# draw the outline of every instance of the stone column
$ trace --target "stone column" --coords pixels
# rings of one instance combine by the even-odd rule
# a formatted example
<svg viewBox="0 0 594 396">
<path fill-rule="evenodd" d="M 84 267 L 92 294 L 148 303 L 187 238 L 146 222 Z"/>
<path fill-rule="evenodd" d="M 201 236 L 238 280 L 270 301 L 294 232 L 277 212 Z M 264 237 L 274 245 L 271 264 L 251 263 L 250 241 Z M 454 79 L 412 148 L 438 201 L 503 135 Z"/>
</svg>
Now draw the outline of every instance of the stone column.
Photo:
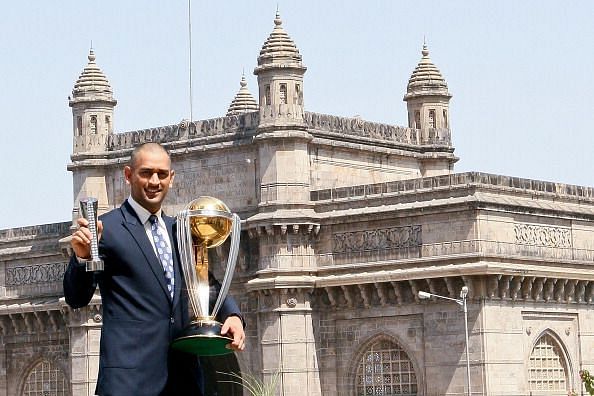
<svg viewBox="0 0 594 396">
<path fill-rule="evenodd" d="M 310 295 L 307 289 L 290 288 L 271 291 L 262 291 L 259 296 L 260 304 L 259 323 L 261 344 L 263 357 L 263 378 L 265 382 L 271 381 L 276 372 L 280 373 L 277 394 L 288 396 L 309 395 L 321 395 L 319 375 L 310 303 Z"/>
<path fill-rule="evenodd" d="M 95 390 L 97 378 L 99 362 L 99 346 L 102 318 L 100 312 L 100 304 L 92 302 L 89 306 L 75 310 L 70 310 L 67 316 L 67 321 L 71 362 L 70 375 L 73 395 L 86 395 L 91 396 L 95 394 Z"/>
<path fill-rule="evenodd" d="M 8 389 L 7 377 L 8 369 L 7 371 L 6 350 L 6 341 L 5 318 L 0 316 L 1 333 L 0 342 L 0 396 L 7 396 L 7 387 Z"/>
</svg>

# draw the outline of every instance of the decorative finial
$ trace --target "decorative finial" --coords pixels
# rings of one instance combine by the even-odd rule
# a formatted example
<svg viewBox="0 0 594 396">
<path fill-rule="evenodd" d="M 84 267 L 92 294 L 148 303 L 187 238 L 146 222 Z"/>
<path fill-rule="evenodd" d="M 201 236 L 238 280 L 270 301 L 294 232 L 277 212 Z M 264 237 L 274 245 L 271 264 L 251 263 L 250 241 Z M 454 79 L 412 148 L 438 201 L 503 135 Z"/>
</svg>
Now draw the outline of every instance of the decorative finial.
<svg viewBox="0 0 594 396">
<path fill-rule="evenodd" d="M 89 52 L 88 58 L 89 62 L 94 62 L 96 58 L 93 48 L 91 48 Z"/>
<path fill-rule="evenodd" d="M 429 55 L 429 52 L 425 36 L 424 39 L 422 53 L 423 56 L 426 57 Z"/>
<path fill-rule="evenodd" d="M 277 2 L 277 7 L 276 14 L 274 22 L 276 26 L 280 26 L 282 24 L 282 20 L 281 20 L 279 11 L 278 7 L 278 3 Z"/>
<path fill-rule="evenodd" d="M 247 85 L 246 78 L 245 80 L 245 76 L 242 72 L 241 82 L 240 80 L 240 86 L 242 87 L 246 87 Z"/>
</svg>

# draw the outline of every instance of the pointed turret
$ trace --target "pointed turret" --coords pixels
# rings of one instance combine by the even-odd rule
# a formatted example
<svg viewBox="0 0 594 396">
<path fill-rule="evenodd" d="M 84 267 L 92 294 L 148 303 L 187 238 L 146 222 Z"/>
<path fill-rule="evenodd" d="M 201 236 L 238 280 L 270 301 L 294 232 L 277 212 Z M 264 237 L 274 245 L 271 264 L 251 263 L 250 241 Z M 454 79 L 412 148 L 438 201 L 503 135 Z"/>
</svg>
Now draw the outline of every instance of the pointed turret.
<svg viewBox="0 0 594 396">
<path fill-rule="evenodd" d="M 423 43 L 422 58 L 413 72 L 408 82 L 407 91 L 403 100 L 407 102 L 409 127 L 418 129 L 435 128 L 442 128 L 449 129 L 449 101 L 452 96 L 448 91 L 447 83 L 438 68 L 434 65 L 429 56 L 429 51 L 426 43 Z"/>
<path fill-rule="evenodd" d="M 278 9 L 274 21 L 275 27 L 264 44 L 260 52 L 260 56 L 258 58 L 258 66 L 254 74 L 258 74 L 258 69 L 263 69 L 265 65 L 292 64 L 299 68 L 303 67 L 301 63 L 302 59 L 298 49 L 293 41 L 286 32 L 283 27 L 281 18 Z"/>
<path fill-rule="evenodd" d="M 75 84 L 72 94 L 72 98 L 70 102 L 71 107 L 75 103 L 83 101 L 104 101 L 112 103 L 115 105 L 116 102 L 113 98 L 113 92 L 107 78 L 95 62 L 96 56 L 93 49 L 90 49 L 88 57 L 88 64 L 83 70 Z"/>
<path fill-rule="evenodd" d="M 231 103 L 227 112 L 226 116 L 237 115 L 250 112 L 258 111 L 259 109 L 258 105 L 254 97 L 252 96 L 247 87 L 247 83 L 244 75 L 243 74 L 240 83 L 240 89 Z"/>
<path fill-rule="evenodd" d="M 113 97 L 113 92 L 107 78 L 95 62 L 96 57 L 92 48 L 88 56 L 88 63 L 77 80 L 72 91 L 72 95 L 69 99 L 69 106 L 72 107 L 74 143 L 73 154 L 102 152 L 106 150 L 108 135 L 113 132 L 113 110 L 117 102 Z"/>
<path fill-rule="evenodd" d="M 113 207 L 109 203 L 107 191 L 106 174 L 110 170 L 101 162 L 108 149 L 108 140 L 113 131 L 113 116 L 114 108 L 117 102 L 113 97 L 113 92 L 107 78 L 95 62 L 96 57 L 92 48 L 88 56 L 88 62 L 76 82 L 72 91 L 72 95 L 69 99 L 69 105 L 72 109 L 73 117 L 73 142 L 72 163 L 68 165 L 68 169 L 73 172 L 73 190 L 74 194 L 73 221 L 80 216 L 78 206 L 80 199 L 88 197 L 94 197 L 98 199 L 98 213 L 103 213 Z"/>
<path fill-rule="evenodd" d="M 274 22 L 274 28 L 262 47 L 254 73 L 258 77 L 259 93 L 259 105 L 261 113 L 260 125 L 284 123 L 285 124 L 303 125 L 303 78 L 306 68 L 302 63 L 302 57 L 296 45 L 283 28 L 278 10 Z"/>
</svg>

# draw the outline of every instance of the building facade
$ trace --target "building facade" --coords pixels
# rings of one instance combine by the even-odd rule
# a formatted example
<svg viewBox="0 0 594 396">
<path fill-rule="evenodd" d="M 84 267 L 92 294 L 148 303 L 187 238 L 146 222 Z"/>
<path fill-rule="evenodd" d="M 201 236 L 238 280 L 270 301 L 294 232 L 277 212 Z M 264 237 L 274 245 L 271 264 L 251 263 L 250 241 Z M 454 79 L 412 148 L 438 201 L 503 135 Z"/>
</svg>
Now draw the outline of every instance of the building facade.
<svg viewBox="0 0 594 396">
<path fill-rule="evenodd" d="M 582 392 L 578 371 L 594 368 L 594 188 L 480 173 L 454 173 L 455 156 L 450 133 L 448 86 L 423 45 L 421 60 L 410 77 L 404 98 L 408 111 L 408 126 L 396 126 L 305 111 L 305 64 L 277 14 L 272 32 L 261 49 L 254 72 L 258 79 L 257 100 L 250 94 L 245 79 L 224 117 L 114 134 L 114 94 L 92 51 L 72 93 L 73 151 L 68 169 L 73 175 L 73 219 L 78 217 L 77 201 L 86 196 L 97 196 L 101 213 L 119 206 L 129 196 L 122 170 L 135 144 L 158 141 L 170 151 L 176 176 L 164 209 L 172 215 L 201 194 L 218 197 L 243 219 L 241 248 L 231 290 L 246 317 L 247 351 L 213 363 L 270 381 L 278 374 L 278 395 L 468 395 L 465 361 L 469 360 L 471 395 L 566 395 L 571 391 Z M 0 350 L 0 395 L 93 395 L 95 386 L 102 315 L 99 294 L 86 309 L 72 310 L 64 302 L 61 288 L 72 221 L 0 231 L 0 323 L 2 331 Z M 464 314 L 457 303 L 438 299 L 419 300 L 419 290 L 458 300 L 463 286 L 468 287 L 469 356 L 466 352 Z M 215 383 L 209 384 L 211 394 L 241 394 L 238 389 Z M 214 261 L 226 262 L 226 245 L 213 250 Z M 218 266 L 214 273 L 220 278 L 225 270 Z"/>
</svg>

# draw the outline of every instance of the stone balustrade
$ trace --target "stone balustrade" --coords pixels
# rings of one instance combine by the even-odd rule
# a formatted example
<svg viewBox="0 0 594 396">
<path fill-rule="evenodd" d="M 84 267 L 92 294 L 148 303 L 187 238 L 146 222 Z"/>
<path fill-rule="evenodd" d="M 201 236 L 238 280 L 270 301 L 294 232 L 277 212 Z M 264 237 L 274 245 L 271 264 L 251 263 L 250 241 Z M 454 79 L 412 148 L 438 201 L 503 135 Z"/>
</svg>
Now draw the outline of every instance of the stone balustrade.
<svg viewBox="0 0 594 396">
<path fill-rule="evenodd" d="M 574 197 L 582 199 L 594 199 L 594 188 L 590 187 L 551 182 L 507 176 L 476 172 L 462 173 L 378 183 L 312 191 L 310 196 L 312 201 L 333 201 L 352 198 L 359 198 L 382 194 L 415 192 L 421 189 L 425 191 L 460 186 L 477 185 L 501 187 L 529 192 L 547 193 Z"/>
<path fill-rule="evenodd" d="M 365 138 L 393 143 L 398 143 L 417 146 L 422 145 L 437 145 L 451 147 L 451 134 L 449 129 L 435 128 L 421 130 L 405 127 L 366 121 L 357 117 L 352 118 L 335 116 L 317 113 L 305 112 L 305 123 L 314 135 L 318 133 L 326 134 L 330 133 L 340 140 L 346 137 L 357 138 Z"/>
<path fill-rule="evenodd" d="M 108 135 L 107 151 L 114 151 L 130 149 L 139 144 L 147 142 L 174 143 L 192 139 L 222 137 L 233 139 L 240 135 L 248 135 L 255 132 L 261 122 L 274 124 L 276 119 L 303 120 L 304 124 L 314 135 L 323 136 L 340 140 L 374 141 L 413 146 L 440 146 L 451 147 L 451 134 L 449 129 L 439 128 L 433 128 L 421 130 L 405 127 L 367 121 L 357 117 L 353 118 L 335 116 L 318 113 L 303 111 L 301 106 L 281 105 L 277 108 L 267 106 L 260 111 L 243 114 L 189 122 L 185 120 L 177 124 L 113 134 Z"/>
</svg>

